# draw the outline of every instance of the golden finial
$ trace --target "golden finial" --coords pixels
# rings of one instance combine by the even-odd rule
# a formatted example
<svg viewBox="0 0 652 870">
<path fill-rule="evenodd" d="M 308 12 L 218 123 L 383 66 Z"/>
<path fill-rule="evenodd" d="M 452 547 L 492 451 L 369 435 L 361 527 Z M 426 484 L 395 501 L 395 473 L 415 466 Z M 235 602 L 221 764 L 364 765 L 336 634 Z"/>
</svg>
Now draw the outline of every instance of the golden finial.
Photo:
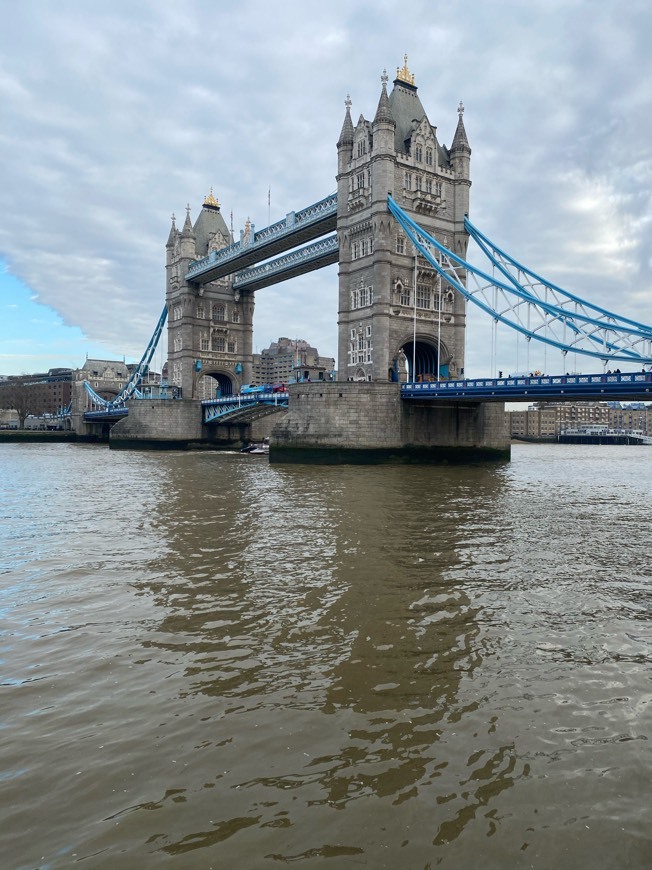
<svg viewBox="0 0 652 870">
<path fill-rule="evenodd" d="M 397 68 L 397 79 L 401 81 L 405 82 L 411 85 L 415 84 L 414 78 L 415 80 L 414 74 L 410 73 L 408 66 L 408 57 L 406 53 L 404 56 L 404 67 L 401 69 Z"/>
<path fill-rule="evenodd" d="M 219 209 L 219 202 L 216 197 L 214 197 L 213 193 L 213 189 L 211 186 L 209 195 L 205 199 L 202 206 L 206 206 Z"/>
</svg>

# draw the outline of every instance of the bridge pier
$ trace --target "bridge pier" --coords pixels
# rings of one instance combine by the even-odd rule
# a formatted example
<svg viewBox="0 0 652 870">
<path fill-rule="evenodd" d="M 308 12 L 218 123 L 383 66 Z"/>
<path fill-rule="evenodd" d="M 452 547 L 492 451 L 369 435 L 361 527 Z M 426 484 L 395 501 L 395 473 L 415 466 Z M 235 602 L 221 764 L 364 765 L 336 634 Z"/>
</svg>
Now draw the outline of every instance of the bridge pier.
<svg viewBox="0 0 652 870">
<path fill-rule="evenodd" d="M 400 384 L 369 382 L 335 382 L 290 385 L 289 411 L 272 432 L 270 443 L 270 462 L 275 463 L 376 464 L 388 462 L 453 463 L 509 460 L 510 442 L 502 403 L 409 401 L 400 400 Z"/>
<path fill-rule="evenodd" d="M 108 443 L 109 441 L 112 423 L 107 421 L 88 422 L 84 420 L 83 413 L 77 413 L 72 415 L 71 429 L 77 434 L 77 441 L 82 442 L 91 442 Z"/>
<path fill-rule="evenodd" d="M 110 448 L 115 449 L 186 449 L 193 446 L 200 446 L 205 440 L 205 435 L 202 430 L 201 405 L 199 400 L 139 399 L 128 402 L 129 415 L 115 423 L 110 434 Z"/>
<path fill-rule="evenodd" d="M 152 449 L 156 450 L 195 449 L 238 449 L 253 441 L 261 441 L 268 436 L 275 422 L 272 417 L 246 422 L 209 426 L 203 424 L 201 400 L 135 399 L 128 402 L 129 414 L 111 426 L 109 444 L 112 449 Z"/>
</svg>

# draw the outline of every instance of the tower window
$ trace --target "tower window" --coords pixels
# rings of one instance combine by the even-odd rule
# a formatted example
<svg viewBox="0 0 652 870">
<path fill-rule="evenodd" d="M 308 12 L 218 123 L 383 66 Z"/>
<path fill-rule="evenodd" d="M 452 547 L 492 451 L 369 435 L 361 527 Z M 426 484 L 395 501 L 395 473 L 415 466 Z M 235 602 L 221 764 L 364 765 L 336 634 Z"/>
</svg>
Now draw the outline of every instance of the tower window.
<svg viewBox="0 0 652 870">
<path fill-rule="evenodd" d="M 396 253 L 400 254 L 404 254 L 405 245 L 405 241 L 403 235 L 397 235 L 396 242 Z"/>
<path fill-rule="evenodd" d="M 419 162 L 422 162 L 423 156 L 423 150 L 421 145 L 416 145 L 415 148 L 415 160 Z"/>
<path fill-rule="evenodd" d="M 425 159 L 426 165 L 432 166 L 433 164 L 433 150 L 430 148 L 426 148 Z"/>
<path fill-rule="evenodd" d="M 362 173 L 357 174 L 356 178 L 357 188 L 359 189 L 363 189 L 365 185 L 365 177 L 364 172 L 360 172 Z"/>
<path fill-rule="evenodd" d="M 412 174 L 408 172 L 406 172 L 404 178 L 404 188 L 407 190 L 411 190 L 412 186 Z"/>
<path fill-rule="evenodd" d="M 202 304 L 198 304 L 200 305 L 197 305 L 196 313 L 196 317 L 199 319 L 203 319 L 205 316 L 205 312 L 204 305 Z"/>
<path fill-rule="evenodd" d="M 213 305 L 212 314 L 212 319 L 216 321 L 225 321 L 225 306 L 221 304 L 217 304 Z"/>
<path fill-rule="evenodd" d="M 416 303 L 416 307 L 423 309 L 431 309 L 431 288 L 421 284 L 417 284 Z"/>
</svg>

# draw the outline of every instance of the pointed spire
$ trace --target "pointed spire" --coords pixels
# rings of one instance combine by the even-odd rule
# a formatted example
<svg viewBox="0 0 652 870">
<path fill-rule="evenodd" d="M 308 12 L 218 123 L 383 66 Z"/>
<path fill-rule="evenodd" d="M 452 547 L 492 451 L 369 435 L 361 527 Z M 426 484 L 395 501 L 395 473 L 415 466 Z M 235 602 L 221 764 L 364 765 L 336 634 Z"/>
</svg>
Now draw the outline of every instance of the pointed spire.
<svg viewBox="0 0 652 870">
<path fill-rule="evenodd" d="M 451 147 L 450 152 L 463 151 L 470 155 L 471 151 L 468 140 L 463 121 L 464 106 L 461 100 L 458 107 L 458 123 Z"/>
<path fill-rule="evenodd" d="M 182 236 L 186 237 L 190 236 L 194 237 L 194 232 L 192 224 L 190 217 L 190 206 L 189 203 L 186 207 L 186 217 L 183 228 L 182 232 Z"/>
<path fill-rule="evenodd" d="M 177 234 L 176 223 L 175 224 L 176 219 L 174 213 L 173 213 L 171 217 L 171 226 L 170 231 L 167 242 L 166 247 L 173 247 Z"/>
<path fill-rule="evenodd" d="M 381 77 L 382 89 L 374 121 L 374 125 L 381 122 L 393 124 L 395 127 L 395 123 L 390 106 L 387 91 L 388 74 L 385 68 Z"/>
<path fill-rule="evenodd" d="M 348 93 L 345 102 L 346 110 L 345 117 L 339 139 L 337 143 L 337 147 L 353 144 L 353 139 L 354 131 L 350 111 L 352 103 Z"/>
</svg>

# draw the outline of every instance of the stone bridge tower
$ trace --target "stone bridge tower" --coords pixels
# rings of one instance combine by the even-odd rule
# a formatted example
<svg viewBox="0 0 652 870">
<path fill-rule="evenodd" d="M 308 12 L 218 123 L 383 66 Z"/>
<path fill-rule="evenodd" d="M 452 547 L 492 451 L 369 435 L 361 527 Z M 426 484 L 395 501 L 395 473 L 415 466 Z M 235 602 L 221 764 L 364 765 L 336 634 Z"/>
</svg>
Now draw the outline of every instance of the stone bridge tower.
<svg viewBox="0 0 652 870">
<path fill-rule="evenodd" d="M 166 247 L 166 298 L 168 313 L 168 381 L 181 387 L 184 399 L 214 398 L 217 391 L 224 395 L 238 392 L 241 385 L 251 379 L 254 293 L 233 291 L 231 275 L 203 285 L 185 280 L 190 264 L 214 251 L 232 244 L 233 239 L 221 213 L 219 203 L 211 192 L 205 199 L 199 216 L 193 227 L 189 205 L 182 230 L 176 227 L 174 216 Z"/>
<path fill-rule="evenodd" d="M 420 101 L 412 73 L 408 69 L 406 55 L 403 69 L 398 69 L 391 94 L 387 93 L 387 75 L 383 73 L 381 94 L 373 122 L 367 121 L 361 114 L 355 127 L 350 116 L 351 101 L 347 96 L 345 117 L 338 143 L 338 232 L 340 253 L 338 343 L 338 379 L 346 381 L 392 381 L 415 377 L 426 379 L 461 375 L 464 365 L 465 299 L 444 282 L 426 260 L 418 256 L 387 208 L 387 193 L 421 226 L 448 248 L 465 258 L 468 241 L 463 220 L 469 209 L 470 149 L 463 122 L 463 105 L 459 105 L 457 128 L 450 148 L 441 145 Z"/>
</svg>

